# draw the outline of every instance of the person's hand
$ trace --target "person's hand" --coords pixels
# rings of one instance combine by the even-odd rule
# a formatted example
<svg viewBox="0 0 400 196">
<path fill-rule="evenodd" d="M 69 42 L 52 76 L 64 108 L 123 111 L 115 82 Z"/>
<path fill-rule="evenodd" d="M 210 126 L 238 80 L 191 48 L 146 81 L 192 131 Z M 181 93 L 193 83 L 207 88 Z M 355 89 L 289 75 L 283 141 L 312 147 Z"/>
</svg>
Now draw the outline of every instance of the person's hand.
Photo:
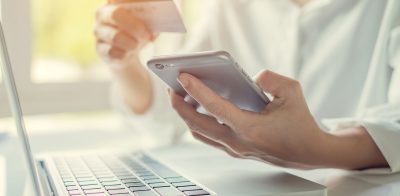
<svg viewBox="0 0 400 196">
<path fill-rule="evenodd" d="M 94 31 L 97 41 L 97 52 L 105 61 L 116 60 L 121 60 L 129 54 L 135 56 L 144 45 L 154 40 L 156 36 L 152 34 L 143 22 L 125 8 L 123 4 L 107 4 L 97 10 L 96 17 L 96 24 Z"/>
<path fill-rule="evenodd" d="M 257 159 L 281 166 L 294 167 L 304 167 L 315 164 L 308 162 L 312 156 L 317 156 L 316 151 L 324 137 L 324 133 L 320 129 L 314 120 L 309 111 L 303 96 L 301 88 L 299 83 L 291 79 L 267 71 L 260 74 L 257 80 L 258 85 L 265 91 L 268 92 L 274 96 L 273 101 L 269 103 L 261 113 L 255 113 L 242 110 L 218 95 L 206 86 L 198 79 L 188 74 L 180 74 L 179 81 L 188 93 L 191 96 L 205 108 L 212 116 L 208 116 L 198 113 L 195 108 L 185 102 L 183 98 L 172 92 L 171 97 L 172 104 L 174 108 L 185 121 L 191 130 L 194 137 L 208 144 L 224 150 L 231 155 L 235 157 Z M 218 119 L 224 123 L 221 124 L 215 119 Z"/>
<path fill-rule="evenodd" d="M 148 43 L 155 40 L 156 36 L 149 31 L 145 24 L 133 14 L 126 9 L 123 4 L 107 4 L 97 10 L 96 17 L 96 24 L 94 31 L 97 41 L 96 48 L 99 55 L 109 66 L 117 81 L 118 87 L 123 100 L 132 110 L 135 114 L 143 114 L 150 108 L 153 98 L 153 88 L 150 76 L 147 70 L 141 64 L 138 55 L 139 51 Z"/>
<path fill-rule="evenodd" d="M 321 130 L 312 116 L 305 101 L 300 84 L 295 80 L 267 71 L 258 74 L 257 83 L 264 91 L 270 93 L 274 98 L 260 113 L 256 113 L 242 110 L 227 100 L 219 96 L 195 77 L 185 73 L 181 73 L 178 80 L 190 96 L 206 109 L 211 116 L 198 113 L 195 107 L 185 102 L 184 98 L 170 91 L 172 106 L 185 121 L 195 138 L 205 143 L 221 149 L 235 157 L 261 160 L 278 166 L 308 169 L 320 167 L 333 167 L 350 169 L 381 166 L 387 164 L 385 160 L 364 128 L 347 129 L 336 135 L 329 134 Z"/>
</svg>

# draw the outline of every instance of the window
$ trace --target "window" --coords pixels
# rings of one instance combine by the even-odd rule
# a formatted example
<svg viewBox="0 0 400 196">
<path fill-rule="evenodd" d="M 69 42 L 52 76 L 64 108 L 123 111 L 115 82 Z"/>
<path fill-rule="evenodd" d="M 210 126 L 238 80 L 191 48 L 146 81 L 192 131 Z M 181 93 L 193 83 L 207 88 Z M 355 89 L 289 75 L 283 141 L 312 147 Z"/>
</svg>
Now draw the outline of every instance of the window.
<svg viewBox="0 0 400 196">
<path fill-rule="evenodd" d="M 95 11 L 103 2 L 103 0 L 86 0 L 78 3 L 74 1 L 34 0 L 32 7 L 33 45 L 33 58 L 31 70 L 31 77 L 34 83 L 56 83 L 75 82 L 84 80 L 89 81 L 97 81 L 101 80 L 106 81 L 108 78 L 108 71 L 98 58 L 95 51 L 95 38 L 92 32 L 94 24 L 94 15 Z M 50 74 L 55 72 L 58 74 Z"/>
<path fill-rule="evenodd" d="M 109 105 L 108 74 L 106 66 L 102 65 L 95 54 L 94 41 L 92 33 L 95 9 L 104 3 L 100 0 L 86 0 L 81 2 L 71 1 L 62 1 L 40 0 L 31 1 L 25 0 L 20 1 L 4 0 L 1 6 L 1 14 L 9 51 L 23 107 L 25 113 L 32 114 L 55 112 L 62 112 L 106 109 Z M 5 107 L 2 100 L 1 108 Z M 6 96 L 1 94 L 2 99 Z"/>
<path fill-rule="evenodd" d="M 11 60 L 24 112 L 30 114 L 85 111 L 105 109 L 109 108 L 109 73 L 106 65 L 102 64 L 95 52 L 95 41 L 92 31 L 95 21 L 94 14 L 96 9 L 107 1 L 103 0 L 70 1 L 66 0 L 57 1 L 51 0 L 36 0 L 32 1 L 26 0 L 17 1 L 13 0 L 2 0 L 0 10 Z M 187 26 L 191 26 L 196 8 L 201 2 L 200 0 L 193 0 L 189 1 L 183 1 L 184 15 Z M 7 108 L 5 100 L 4 87 L 0 83 L 0 108 Z M 0 116 L 4 115 L 2 111 L 0 111 Z"/>
</svg>

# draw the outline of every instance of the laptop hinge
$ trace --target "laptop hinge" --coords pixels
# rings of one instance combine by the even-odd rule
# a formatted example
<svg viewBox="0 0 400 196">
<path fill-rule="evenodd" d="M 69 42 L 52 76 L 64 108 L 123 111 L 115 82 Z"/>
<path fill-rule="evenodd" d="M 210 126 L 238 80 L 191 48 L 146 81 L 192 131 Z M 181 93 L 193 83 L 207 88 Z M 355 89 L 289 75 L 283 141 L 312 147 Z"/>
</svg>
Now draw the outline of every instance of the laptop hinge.
<svg viewBox="0 0 400 196">
<path fill-rule="evenodd" d="M 40 172 L 39 170 L 41 181 L 42 187 L 46 195 L 47 196 L 55 196 L 54 185 L 49 175 L 46 165 L 44 161 L 38 161 L 40 168 Z"/>
</svg>

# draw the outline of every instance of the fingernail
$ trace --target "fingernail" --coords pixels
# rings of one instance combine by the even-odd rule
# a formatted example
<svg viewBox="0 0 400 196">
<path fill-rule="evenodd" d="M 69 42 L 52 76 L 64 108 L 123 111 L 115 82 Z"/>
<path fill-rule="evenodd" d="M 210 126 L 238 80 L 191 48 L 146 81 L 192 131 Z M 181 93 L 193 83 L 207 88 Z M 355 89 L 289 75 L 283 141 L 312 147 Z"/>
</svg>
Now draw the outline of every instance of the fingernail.
<svg viewBox="0 0 400 196">
<path fill-rule="evenodd" d="M 186 76 L 183 74 L 181 74 L 178 78 L 178 82 L 185 88 L 187 88 L 189 85 L 189 80 L 188 76 Z"/>
</svg>

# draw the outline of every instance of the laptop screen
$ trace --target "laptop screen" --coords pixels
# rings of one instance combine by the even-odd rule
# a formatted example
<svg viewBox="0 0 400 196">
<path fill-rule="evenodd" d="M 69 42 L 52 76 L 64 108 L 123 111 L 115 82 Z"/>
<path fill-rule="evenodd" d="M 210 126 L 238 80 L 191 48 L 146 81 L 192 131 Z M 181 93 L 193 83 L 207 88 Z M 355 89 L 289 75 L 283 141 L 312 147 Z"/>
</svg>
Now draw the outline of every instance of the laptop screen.
<svg viewBox="0 0 400 196">
<path fill-rule="evenodd" d="M 24 125 L 23 115 L 13 74 L 6 43 L 2 24 L 0 21 L 0 49 L 2 74 L 3 78 L 3 83 L 6 89 L 7 94 L 10 105 L 13 115 L 13 117 L 19 138 L 24 152 L 25 158 L 27 162 L 29 170 L 29 175 L 33 183 L 34 187 L 34 191 L 36 195 L 44 195 L 41 189 L 40 184 L 37 166 L 33 158 L 29 140 L 27 133 L 25 129 L 25 123 Z"/>
</svg>

